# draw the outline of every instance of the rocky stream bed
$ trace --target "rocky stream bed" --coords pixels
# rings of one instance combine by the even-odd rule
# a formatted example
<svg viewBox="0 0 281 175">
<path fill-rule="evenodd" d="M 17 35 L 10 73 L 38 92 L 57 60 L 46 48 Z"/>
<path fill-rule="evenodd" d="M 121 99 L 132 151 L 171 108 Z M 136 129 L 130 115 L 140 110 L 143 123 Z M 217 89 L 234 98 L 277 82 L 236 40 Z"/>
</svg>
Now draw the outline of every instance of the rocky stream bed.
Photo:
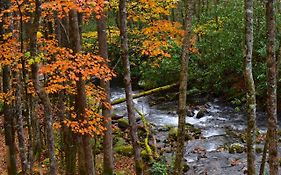
<svg viewBox="0 0 281 175">
<path fill-rule="evenodd" d="M 245 135 L 246 121 L 246 116 L 243 108 L 239 110 L 232 105 L 219 99 L 210 99 L 202 97 L 189 98 L 189 111 L 186 120 L 187 126 L 192 127 L 193 131 L 192 135 L 186 143 L 185 156 L 186 171 L 185 174 L 204 175 L 238 175 L 246 173 Z M 156 97 L 152 95 L 150 96 L 142 97 L 134 100 L 135 107 L 144 114 L 146 118 L 150 123 L 153 129 L 157 143 L 157 147 L 160 153 L 168 162 L 173 160 L 175 144 L 171 141 L 176 135 L 176 127 L 178 123 L 177 112 L 177 102 L 174 100 L 168 100 L 163 97 Z M 258 112 L 257 121 L 258 129 L 257 138 L 261 141 L 256 145 L 257 159 L 257 170 L 259 169 L 262 149 L 263 149 L 263 140 L 265 136 L 266 128 L 266 114 L 263 112 Z M 126 116 L 126 108 L 125 103 L 114 105 L 114 113 L 119 116 Z M 112 99 L 116 99 L 124 96 L 124 90 L 121 88 L 113 88 L 112 95 Z M 279 128 L 281 125 L 279 119 Z"/>
</svg>

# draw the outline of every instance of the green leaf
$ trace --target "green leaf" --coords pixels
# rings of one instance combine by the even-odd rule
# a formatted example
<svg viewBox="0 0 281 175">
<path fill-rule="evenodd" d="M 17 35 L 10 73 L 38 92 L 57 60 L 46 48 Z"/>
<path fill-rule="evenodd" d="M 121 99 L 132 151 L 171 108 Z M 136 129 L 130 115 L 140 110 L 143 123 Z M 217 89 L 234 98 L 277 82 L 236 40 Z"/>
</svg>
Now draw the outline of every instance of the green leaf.
<svg viewBox="0 0 281 175">
<path fill-rule="evenodd" d="M 29 65 L 31 65 L 35 63 L 34 59 L 29 59 L 28 62 Z"/>
<path fill-rule="evenodd" d="M 31 55 L 30 52 L 26 52 L 24 55 L 25 58 L 30 58 Z"/>
<path fill-rule="evenodd" d="M 40 54 L 39 56 L 35 57 L 34 63 L 35 61 L 35 63 L 39 63 L 41 60 Z"/>
</svg>

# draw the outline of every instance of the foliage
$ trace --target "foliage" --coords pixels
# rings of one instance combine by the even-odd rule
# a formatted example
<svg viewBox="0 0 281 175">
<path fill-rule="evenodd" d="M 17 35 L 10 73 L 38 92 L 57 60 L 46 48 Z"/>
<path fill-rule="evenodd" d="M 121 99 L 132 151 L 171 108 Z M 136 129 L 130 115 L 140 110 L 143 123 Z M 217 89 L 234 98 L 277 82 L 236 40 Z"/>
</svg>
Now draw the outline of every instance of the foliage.
<svg viewBox="0 0 281 175">
<path fill-rule="evenodd" d="M 114 147 L 114 151 L 125 156 L 132 156 L 133 154 L 133 147 L 130 145 L 122 145 Z"/>
<path fill-rule="evenodd" d="M 166 164 L 165 164 L 161 162 L 155 162 L 152 164 L 152 168 L 151 166 L 150 171 L 151 175 L 168 175 L 167 168 Z"/>
</svg>

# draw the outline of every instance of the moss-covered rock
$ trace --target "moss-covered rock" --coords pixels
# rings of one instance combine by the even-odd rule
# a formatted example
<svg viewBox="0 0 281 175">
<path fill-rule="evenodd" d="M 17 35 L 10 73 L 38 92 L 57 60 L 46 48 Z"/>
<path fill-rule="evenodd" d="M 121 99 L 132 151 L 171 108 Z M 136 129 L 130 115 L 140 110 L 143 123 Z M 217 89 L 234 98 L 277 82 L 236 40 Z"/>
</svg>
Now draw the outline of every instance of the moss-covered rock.
<svg viewBox="0 0 281 175">
<path fill-rule="evenodd" d="M 192 128 L 194 129 L 190 132 L 192 132 L 192 136 L 196 139 L 199 139 L 202 133 L 201 129 L 199 128 Z"/>
<path fill-rule="evenodd" d="M 122 118 L 123 119 L 119 119 L 118 122 L 118 127 L 122 130 L 127 130 L 125 129 L 129 128 L 129 123 L 128 119 Z"/>
<path fill-rule="evenodd" d="M 200 118 L 204 117 L 207 113 L 208 112 L 206 108 L 205 107 L 201 107 L 199 110 L 199 111 L 196 116 L 196 118 L 200 119 Z"/>
<path fill-rule="evenodd" d="M 114 136 L 113 143 L 116 147 L 124 145 L 127 145 L 126 140 L 124 138 L 120 137 L 115 137 Z"/>
<path fill-rule="evenodd" d="M 190 168 L 188 164 L 184 164 L 183 168 L 183 172 L 187 172 Z"/>
<path fill-rule="evenodd" d="M 242 144 L 238 143 L 234 143 L 230 145 L 229 148 L 229 153 L 233 154 L 236 153 L 243 153 L 245 149 L 245 148 Z"/>
<path fill-rule="evenodd" d="M 255 149 L 257 154 L 258 153 L 259 154 L 263 152 L 263 148 L 261 147 L 256 147 Z"/>
<path fill-rule="evenodd" d="M 114 147 L 114 151 L 119 154 L 126 156 L 132 156 L 133 154 L 133 147 L 130 145 L 119 145 L 121 146 L 116 146 Z"/>
<path fill-rule="evenodd" d="M 124 171 L 119 171 L 115 172 L 115 175 L 124 175 L 128 174 Z"/>
<path fill-rule="evenodd" d="M 177 138 L 178 128 L 176 127 L 174 127 L 170 129 L 168 134 L 168 138 L 173 141 L 175 141 Z"/>
</svg>

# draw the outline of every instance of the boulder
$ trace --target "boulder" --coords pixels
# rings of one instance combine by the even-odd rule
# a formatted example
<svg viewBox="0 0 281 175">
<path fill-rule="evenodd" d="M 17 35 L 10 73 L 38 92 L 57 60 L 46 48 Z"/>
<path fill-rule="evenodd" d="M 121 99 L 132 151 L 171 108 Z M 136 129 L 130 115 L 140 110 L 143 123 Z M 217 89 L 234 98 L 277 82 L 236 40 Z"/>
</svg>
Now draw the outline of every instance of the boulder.
<svg viewBox="0 0 281 175">
<path fill-rule="evenodd" d="M 114 120 L 112 121 L 121 119 L 125 116 L 119 115 L 118 115 L 114 113 L 112 116 L 112 120 Z"/>
<path fill-rule="evenodd" d="M 255 149 L 257 154 L 258 153 L 259 154 L 263 152 L 263 148 L 261 147 L 256 147 Z"/>
<path fill-rule="evenodd" d="M 205 116 L 208 112 L 206 108 L 204 107 L 200 107 L 199 111 L 196 116 L 196 118 L 200 119 L 201 118 Z"/>
<path fill-rule="evenodd" d="M 130 145 L 120 145 L 115 147 L 114 146 L 114 151 L 119 154 L 130 157 L 131 156 L 133 155 L 133 147 Z"/>
<path fill-rule="evenodd" d="M 123 118 L 121 119 L 120 119 L 116 122 L 118 122 L 118 127 L 122 130 L 127 130 L 125 129 L 129 128 L 129 123 L 128 119 Z"/>
<path fill-rule="evenodd" d="M 233 154 L 236 153 L 243 153 L 245 150 L 245 148 L 242 144 L 238 143 L 234 143 L 230 145 L 229 148 L 229 153 Z"/>
</svg>

